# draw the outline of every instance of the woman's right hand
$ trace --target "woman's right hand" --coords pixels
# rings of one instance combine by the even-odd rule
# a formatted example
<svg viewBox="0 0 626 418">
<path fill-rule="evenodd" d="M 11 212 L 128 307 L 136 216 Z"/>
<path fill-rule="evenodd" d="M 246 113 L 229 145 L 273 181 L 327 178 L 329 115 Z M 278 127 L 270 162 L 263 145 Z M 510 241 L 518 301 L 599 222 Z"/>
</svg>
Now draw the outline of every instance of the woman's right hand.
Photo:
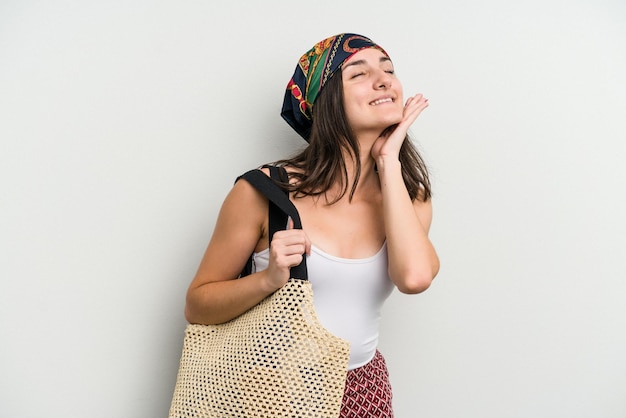
<svg viewBox="0 0 626 418">
<path fill-rule="evenodd" d="M 302 229 L 293 229 L 293 220 L 289 218 L 286 230 L 278 231 L 274 234 L 270 245 L 269 262 L 266 279 L 267 286 L 270 291 L 276 291 L 286 284 L 290 277 L 290 269 L 300 264 L 305 254 L 310 254 L 311 246 L 311 242 L 306 234 Z"/>
</svg>

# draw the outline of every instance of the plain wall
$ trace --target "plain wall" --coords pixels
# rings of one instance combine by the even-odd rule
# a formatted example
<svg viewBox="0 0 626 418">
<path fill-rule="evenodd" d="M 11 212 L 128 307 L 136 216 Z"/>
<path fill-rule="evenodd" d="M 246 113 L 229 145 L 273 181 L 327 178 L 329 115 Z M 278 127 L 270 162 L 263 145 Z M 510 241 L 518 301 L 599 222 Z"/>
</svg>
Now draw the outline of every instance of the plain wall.
<svg viewBox="0 0 626 418">
<path fill-rule="evenodd" d="M 300 55 L 320 39 L 343 31 L 367 34 L 390 52 L 407 95 L 423 92 L 431 104 L 411 129 L 432 171 L 434 188 L 432 237 L 443 266 L 429 291 L 413 297 L 394 293 L 385 308 L 380 347 L 388 359 L 397 418 L 626 417 L 626 143 L 626 6 L 619 0 L 578 0 L 382 2 L 276 2 L 2 0 L 0 12 L 0 417 L 154 418 L 167 416 L 182 344 L 184 295 L 208 242 L 220 204 L 239 173 L 290 154 L 305 145 L 279 117 L 284 89 Z"/>
</svg>

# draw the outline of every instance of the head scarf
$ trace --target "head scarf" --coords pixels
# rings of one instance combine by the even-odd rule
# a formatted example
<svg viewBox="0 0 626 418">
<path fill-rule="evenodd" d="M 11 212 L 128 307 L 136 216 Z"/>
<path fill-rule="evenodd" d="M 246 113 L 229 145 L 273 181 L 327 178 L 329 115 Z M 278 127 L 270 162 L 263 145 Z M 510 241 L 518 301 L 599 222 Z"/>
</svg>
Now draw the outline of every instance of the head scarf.
<svg viewBox="0 0 626 418">
<path fill-rule="evenodd" d="M 349 33 L 344 33 L 322 40 L 316 44 L 300 58 L 293 75 L 287 86 L 282 109 L 281 115 L 290 126 L 308 142 L 312 124 L 312 107 L 320 91 L 331 77 L 341 66 L 345 61 L 360 50 L 368 48 L 376 48 L 388 55 L 381 47 L 365 36 Z"/>
</svg>

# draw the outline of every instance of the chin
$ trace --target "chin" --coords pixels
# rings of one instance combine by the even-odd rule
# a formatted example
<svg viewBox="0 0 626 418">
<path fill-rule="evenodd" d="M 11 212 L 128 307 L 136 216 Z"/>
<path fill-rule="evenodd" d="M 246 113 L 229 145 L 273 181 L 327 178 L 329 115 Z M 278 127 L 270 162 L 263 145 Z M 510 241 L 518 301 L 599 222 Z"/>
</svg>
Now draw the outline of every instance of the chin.
<svg viewBox="0 0 626 418">
<path fill-rule="evenodd" d="M 390 126 L 396 125 L 402 121 L 402 115 L 398 116 L 400 117 L 390 117 L 385 119 L 383 124 L 384 124 L 385 127 L 392 127 Z"/>
</svg>

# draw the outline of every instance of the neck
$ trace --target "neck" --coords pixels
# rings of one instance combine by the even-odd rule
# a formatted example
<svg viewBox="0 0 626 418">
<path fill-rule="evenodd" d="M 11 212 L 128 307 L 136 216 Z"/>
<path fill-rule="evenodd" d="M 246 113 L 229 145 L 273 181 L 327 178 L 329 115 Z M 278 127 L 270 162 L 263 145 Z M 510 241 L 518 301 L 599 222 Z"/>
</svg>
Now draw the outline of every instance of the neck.
<svg viewBox="0 0 626 418">
<path fill-rule="evenodd" d="M 371 155 L 371 149 L 377 136 L 373 135 L 368 138 L 358 137 L 360 146 L 359 152 L 360 156 L 360 174 L 355 192 L 355 196 L 364 191 L 370 190 L 372 186 L 378 187 L 378 177 L 375 170 L 375 162 Z M 344 152 L 344 159 L 348 176 L 348 191 L 345 198 L 349 197 L 350 190 L 356 179 L 356 162 L 353 157 L 346 152 Z"/>
</svg>

